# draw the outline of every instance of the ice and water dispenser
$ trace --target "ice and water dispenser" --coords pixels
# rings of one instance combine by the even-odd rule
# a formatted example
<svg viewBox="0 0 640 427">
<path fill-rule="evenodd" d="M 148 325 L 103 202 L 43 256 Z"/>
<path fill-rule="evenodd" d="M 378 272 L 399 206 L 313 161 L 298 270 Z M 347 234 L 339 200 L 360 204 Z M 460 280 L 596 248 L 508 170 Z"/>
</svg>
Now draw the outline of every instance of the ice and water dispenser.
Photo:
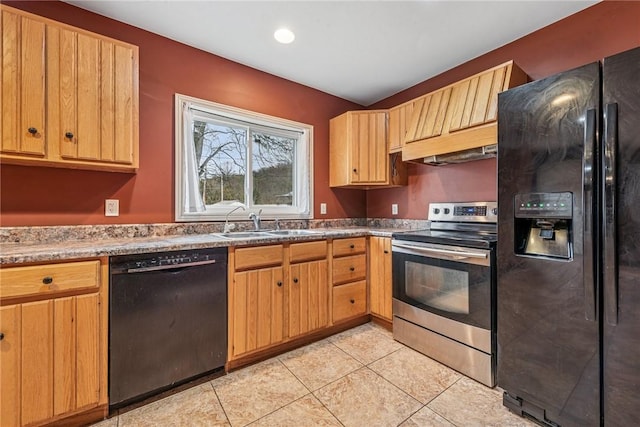
<svg viewBox="0 0 640 427">
<path fill-rule="evenodd" d="M 514 202 L 514 221 L 515 253 L 519 255 L 541 257 L 564 260 L 572 259 L 572 216 L 573 194 L 569 192 L 561 192 L 559 193 L 536 193 L 516 194 Z"/>
</svg>

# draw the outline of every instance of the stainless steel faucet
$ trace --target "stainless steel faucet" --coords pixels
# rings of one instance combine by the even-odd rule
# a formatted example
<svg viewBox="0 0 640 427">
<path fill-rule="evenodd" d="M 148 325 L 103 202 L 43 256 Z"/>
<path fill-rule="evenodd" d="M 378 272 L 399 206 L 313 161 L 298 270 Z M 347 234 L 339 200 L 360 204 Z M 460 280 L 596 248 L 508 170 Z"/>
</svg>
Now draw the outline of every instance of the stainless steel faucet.
<svg viewBox="0 0 640 427">
<path fill-rule="evenodd" d="M 249 214 L 249 219 L 253 221 L 255 231 L 259 231 L 261 228 L 261 220 L 260 216 L 262 212 L 261 208 L 257 214 L 253 212 Z"/>
<path fill-rule="evenodd" d="M 239 209 L 245 210 L 245 206 L 239 205 L 234 208 L 226 214 L 224 228 L 223 232 L 225 233 L 229 233 L 234 227 L 235 229 L 235 224 L 229 224 L 228 221 L 229 215 Z"/>
</svg>

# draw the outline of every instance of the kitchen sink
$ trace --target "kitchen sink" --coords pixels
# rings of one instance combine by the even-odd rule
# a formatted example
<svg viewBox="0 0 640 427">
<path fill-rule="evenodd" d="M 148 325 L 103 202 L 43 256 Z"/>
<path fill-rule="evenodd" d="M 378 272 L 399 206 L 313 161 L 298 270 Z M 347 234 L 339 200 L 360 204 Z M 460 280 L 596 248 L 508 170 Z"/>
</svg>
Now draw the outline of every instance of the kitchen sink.
<svg viewBox="0 0 640 427">
<path fill-rule="evenodd" d="M 269 234 L 276 235 L 287 236 L 308 235 L 319 234 L 323 232 L 319 231 L 318 231 L 303 229 L 292 229 L 290 230 L 277 230 L 268 232 Z"/>
<path fill-rule="evenodd" d="M 220 233 L 216 233 L 216 234 L 225 238 L 234 239 L 240 239 L 260 237 L 268 237 L 271 232 L 263 231 L 250 231 L 246 232 L 236 232 Z"/>
</svg>

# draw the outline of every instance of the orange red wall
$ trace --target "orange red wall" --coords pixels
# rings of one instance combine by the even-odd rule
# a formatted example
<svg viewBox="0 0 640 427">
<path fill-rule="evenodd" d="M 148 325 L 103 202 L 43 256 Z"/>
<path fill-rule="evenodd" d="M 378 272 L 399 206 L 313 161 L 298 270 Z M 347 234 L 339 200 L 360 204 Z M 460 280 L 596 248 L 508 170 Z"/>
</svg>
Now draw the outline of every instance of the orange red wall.
<svg viewBox="0 0 640 427">
<path fill-rule="evenodd" d="M 370 108 L 389 108 L 512 59 L 534 80 L 586 64 L 640 45 L 640 1 L 604 1 L 472 60 L 375 104 Z M 367 217 L 391 217 L 391 203 L 399 203 L 399 218 L 426 218 L 428 202 L 485 200 L 493 202 L 497 198 L 496 175 L 496 160 L 492 159 L 462 164 L 437 167 L 413 164 L 409 165 L 409 186 L 405 188 L 370 191 L 367 196 Z"/>
<path fill-rule="evenodd" d="M 0 226 L 39 225 L 173 222 L 174 185 L 173 178 L 173 96 L 176 92 L 314 125 L 314 209 L 316 218 L 380 217 L 391 218 L 391 203 L 399 203 L 399 218 L 425 219 L 427 203 L 438 201 L 496 200 L 496 160 L 489 160 L 439 167 L 410 164 L 409 169 L 409 187 L 368 191 L 331 189 L 328 185 L 328 119 L 346 111 L 362 107 L 319 91 L 258 71 L 136 28 L 57 1 L 3 1 L 4 4 L 138 45 L 140 49 L 140 170 L 136 175 L 3 165 L 0 172 Z M 393 106 L 508 60 L 512 59 L 534 80 L 640 45 L 640 2 L 605 1 L 468 62 L 375 104 L 370 108 L 385 108 Z M 121 216 L 116 218 L 103 216 L 104 202 L 108 197 L 120 199 Z M 327 203 L 328 215 L 319 215 L 319 202 Z"/>
<path fill-rule="evenodd" d="M 174 222 L 173 142 L 174 138 L 174 94 L 179 93 L 314 125 L 314 176 L 316 209 L 321 201 L 328 204 L 328 218 L 364 217 L 366 213 L 366 194 L 362 191 L 330 190 L 328 180 L 328 151 L 329 119 L 345 111 L 363 108 L 345 100 L 239 64 L 151 33 L 57 1 L 27 2 L 2 1 L 4 4 L 137 45 L 140 58 L 140 166 L 138 174 L 127 174 L 33 167 L 2 165 L 0 175 L 0 226 Z M 119 198 L 121 215 L 117 218 L 104 216 L 104 199 Z"/>
</svg>

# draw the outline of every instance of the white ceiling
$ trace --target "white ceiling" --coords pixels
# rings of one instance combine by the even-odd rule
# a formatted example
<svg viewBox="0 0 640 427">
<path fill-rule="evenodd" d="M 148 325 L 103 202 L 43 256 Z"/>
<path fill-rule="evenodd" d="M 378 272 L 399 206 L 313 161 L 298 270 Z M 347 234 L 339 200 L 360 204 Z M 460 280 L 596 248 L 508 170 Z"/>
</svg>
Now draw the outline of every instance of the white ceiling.
<svg viewBox="0 0 640 427">
<path fill-rule="evenodd" d="M 139 1 L 70 0 L 69 3 L 249 66 L 367 106 L 594 4 L 599 0 L 575 1 L 426 1 L 190 1 L 184 0 L 162 1 Z M 278 44 L 273 37 L 274 30 L 284 25 L 295 32 L 296 40 L 290 45 Z"/>
</svg>

